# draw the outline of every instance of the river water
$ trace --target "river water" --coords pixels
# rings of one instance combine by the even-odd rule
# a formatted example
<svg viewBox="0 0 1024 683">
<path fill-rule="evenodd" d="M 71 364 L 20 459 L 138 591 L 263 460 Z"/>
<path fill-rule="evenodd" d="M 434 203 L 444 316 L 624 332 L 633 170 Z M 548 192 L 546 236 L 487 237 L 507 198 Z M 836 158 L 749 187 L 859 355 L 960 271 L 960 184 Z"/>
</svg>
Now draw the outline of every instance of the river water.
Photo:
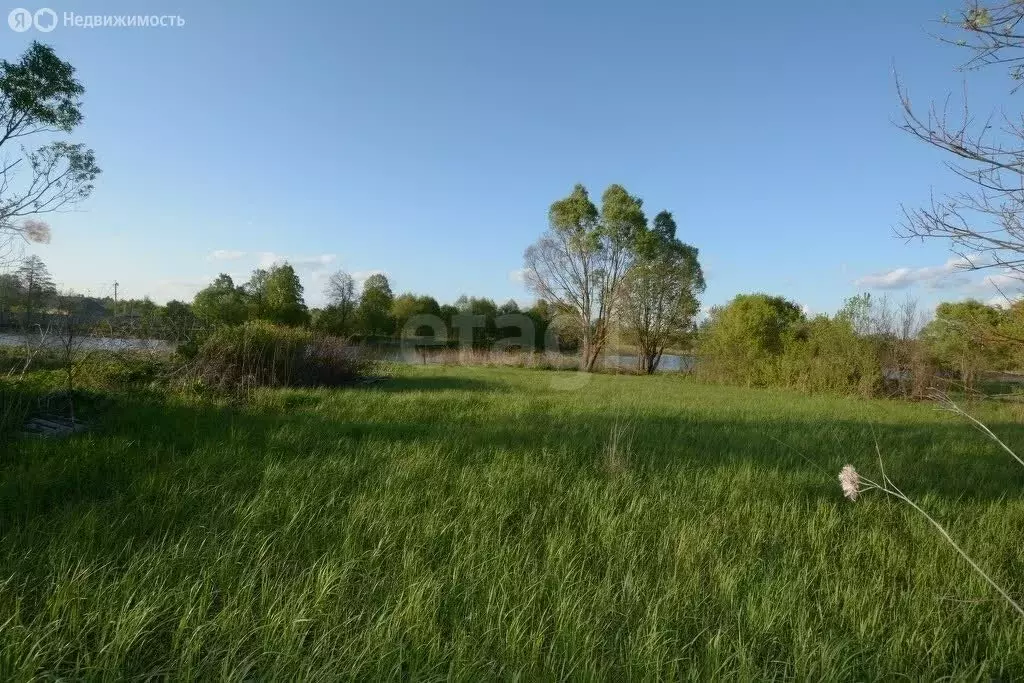
<svg viewBox="0 0 1024 683">
<path fill-rule="evenodd" d="M 173 351 L 174 347 L 172 343 L 163 340 L 149 339 L 129 339 L 87 336 L 74 341 L 76 348 L 91 351 L 101 350 L 110 351 L 137 351 L 168 352 Z M 0 346 L 22 346 L 28 343 L 33 346 L 40 346 L 44 348 L 58 348 L 63 346 L 59 336 L 55 334 L 42 335 L 36 334 L 26 335 L 10 333 L 0 333 Z"/>
<path fill-rule="evenodd" d="M 83 350 L 172 352 L 175 344 L 163 340 L 151 339 L 132 339 L 101 337 L 84 337 L 75 341 L 76 347 Z M 61 341 L 58 335 L 26 335 L 11 333 L 0 333 L 0 346 L 22 346 L 27 342 L 33 346 L 42 346 L 46 348 L 60 348 Z M 696 357 L 667 354 L 662 356 L 657 372 L 689 372 L 695 367 Z M 609 355 L 602 358 L 605 367 L 622 369 L 628 371 L 636 370 L 638 358 L 634 355 Z M 396 354 L 389 360 L 418 363 L 418 356 L 414 354 Z"/>
</svg>

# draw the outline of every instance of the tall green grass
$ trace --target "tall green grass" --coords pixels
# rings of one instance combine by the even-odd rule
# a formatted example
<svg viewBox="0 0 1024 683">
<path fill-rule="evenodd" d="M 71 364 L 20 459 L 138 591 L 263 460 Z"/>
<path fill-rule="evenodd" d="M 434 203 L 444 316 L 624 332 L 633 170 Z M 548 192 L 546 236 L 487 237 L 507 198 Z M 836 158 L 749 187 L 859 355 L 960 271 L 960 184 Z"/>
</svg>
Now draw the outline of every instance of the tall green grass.
<svg viewBox="0 0 1024 683">
<path fill-rule="evenodd" d="M 1024 597 L 1024 471 L 965 423 L 928 406 L 699 385 L 678 377 L 639 377 L 504 369 L 407 367 L 385 384 L 353 389 L 261 390 L 245 410 L 209 402 L 118 400 L 93 432 L 64 441 L 20 441 L 0 455 L 0 678 L 211 678 L 448 679 L 738 679 L 1024 678 L 1024 623 L 912 510 L 879 496 L 850 504 L 842 498 L 834 476 L 847 461 L 871 473 L 878 444 L 889 476 L 946 526 L 988 573 L 1015 596 Z M 1012 446 L 1024 445 L 1019 411 L 1011 406 L 978 406 L 979 415 Z"/>
</svg>

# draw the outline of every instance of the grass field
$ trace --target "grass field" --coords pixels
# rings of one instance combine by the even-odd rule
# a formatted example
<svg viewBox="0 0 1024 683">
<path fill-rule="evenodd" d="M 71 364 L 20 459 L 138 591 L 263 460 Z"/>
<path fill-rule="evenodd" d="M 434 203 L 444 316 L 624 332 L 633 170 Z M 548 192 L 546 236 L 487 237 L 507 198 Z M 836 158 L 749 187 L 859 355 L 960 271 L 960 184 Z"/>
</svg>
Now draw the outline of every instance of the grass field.
<svg viewBox="0 0 1024 683">
<path fill-rule="evenodd" d="M 513 369 L 407 367 L 383 384 L 348 390 L 267 391 L 246 409 L 167 398 L 124 397 L 94 413 L 95 431 L 63 441 L 21 441 L 5 445 L 0 462 L 0 678 L 197 678 L 462 679 L 874 679 L 902 674 L 914 680 L 1024 678 L 1024 623 L 915 512 L 875 494 L 852 504 L 841 497 L 835 474 L 848 461 L 869 475 L 877 473 L 876 439 L 894 482 L 943 523 L 991 575 L 1019 598 L 1024 597 L 1024 469 L 957 417 L 920 404 L 822 397 L 698 385 L 676 376 L 598 376 Z M 1020 409 L 980 405 L 972 409 L 1011 445 L 1024 451 Z"/>
</svg>

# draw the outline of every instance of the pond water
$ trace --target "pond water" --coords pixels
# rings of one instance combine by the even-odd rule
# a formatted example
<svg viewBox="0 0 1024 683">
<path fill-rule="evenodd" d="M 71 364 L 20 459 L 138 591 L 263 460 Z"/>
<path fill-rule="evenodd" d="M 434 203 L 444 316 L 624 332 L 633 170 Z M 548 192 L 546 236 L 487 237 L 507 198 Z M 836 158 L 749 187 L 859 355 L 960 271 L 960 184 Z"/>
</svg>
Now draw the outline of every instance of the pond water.
<svg viewBox="0 0 1024 683">
<path fill-rule="evenodd" d="M 175 347 L 173 343 L 164 340 L 150 339 L 132 339 L 101 337 L 84 337 L 75 345 L 84 350 L 172 352 Z M 42 338 L 39 334 L 27 335 L 15 333 L 0 333 L 0 346 L 22 346 L 27 342 L 33 346 L 41 346 L 45 348 L 58 348 L 62 345 L 59 336 L 51 333 Z M 664 354 L 660 362 L 657 372 L 689 372 L 696 366 L 695 356 Z M 604 367 L 633 371 L 637 366 L 637 355 L 607 355 L 603 359 Z M 415 354 L 382 354 L 386 360 L 414 363 L 419 363 L 419 356 Z M 565 355 L 567 362 L 573 356 Z"/>
<path fill-rule="evenodd" d="M 130 339 L 99 337 L 82 337 L 80 341 L 75 341 L 76 347 L 83 350 L 91 350 L 122 351 L 126 350 L 139 351 L 170 352 L 174 350 L 174 345 L 164 340 L 148 339 Z M 0 333 L 0 346 L 22 346 L 28 343 L 33 346 L 40 346 L 44 348 L 59 348 L 62 344 L 58 335 L 52 334 L 42 336 L 38 334 L 26 335 L 11 333 Z"/>
<path fill-rule="evenodd" d="M 696 364 L 696 358 L 690 355 L 680 356 L 681 355 L 664 354 L 661 359 L 657 369 L 658 372 L 688 372 L 693 370 Z M 636 355 L 610 355 L 605 358 L 606 364 L 626 370 L 634 370 L 637 366 L 638 360 Z"/>
</svg>

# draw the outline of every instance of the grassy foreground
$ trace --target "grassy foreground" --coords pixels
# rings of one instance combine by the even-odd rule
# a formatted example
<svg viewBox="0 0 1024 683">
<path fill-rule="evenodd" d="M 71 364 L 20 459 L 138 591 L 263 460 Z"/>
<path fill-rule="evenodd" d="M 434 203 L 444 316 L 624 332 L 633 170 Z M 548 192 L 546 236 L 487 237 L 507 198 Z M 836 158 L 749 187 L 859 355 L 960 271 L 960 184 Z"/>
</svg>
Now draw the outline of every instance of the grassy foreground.
<svg viewBox="0 0 1024 683">
<path fill-rule="evenodd" d="M 370 388 L 266 392 L 247 410 L 171 400 L 120 399 L 105 409 L 96 431 L 64 441 L 18 441 L 0 453 L 0 678 L 236 678 L 577 679 L 724 678 L 873 679 L 902 673 L 914 679 L 1024 677 L 1024 619 L 1017 615 L 912 510 L 874 495 L 852 504 L 842 499 L 835 476 L 848 461 L 870 475 L 877 473 L 876 439 L 891 478 L 948 529 L 993 577 L 1019 598 L 1024 597 L 1024 470 L 965 423 L 930 406 L 703 386 L 675 377 L 593 376 L 524 369 L 401 368 L 393 380 Z M 1008 407 L 980 407 L 978 414 L 1012 446 L 1024 449 L 1021 415 Z"/>
</svg>

